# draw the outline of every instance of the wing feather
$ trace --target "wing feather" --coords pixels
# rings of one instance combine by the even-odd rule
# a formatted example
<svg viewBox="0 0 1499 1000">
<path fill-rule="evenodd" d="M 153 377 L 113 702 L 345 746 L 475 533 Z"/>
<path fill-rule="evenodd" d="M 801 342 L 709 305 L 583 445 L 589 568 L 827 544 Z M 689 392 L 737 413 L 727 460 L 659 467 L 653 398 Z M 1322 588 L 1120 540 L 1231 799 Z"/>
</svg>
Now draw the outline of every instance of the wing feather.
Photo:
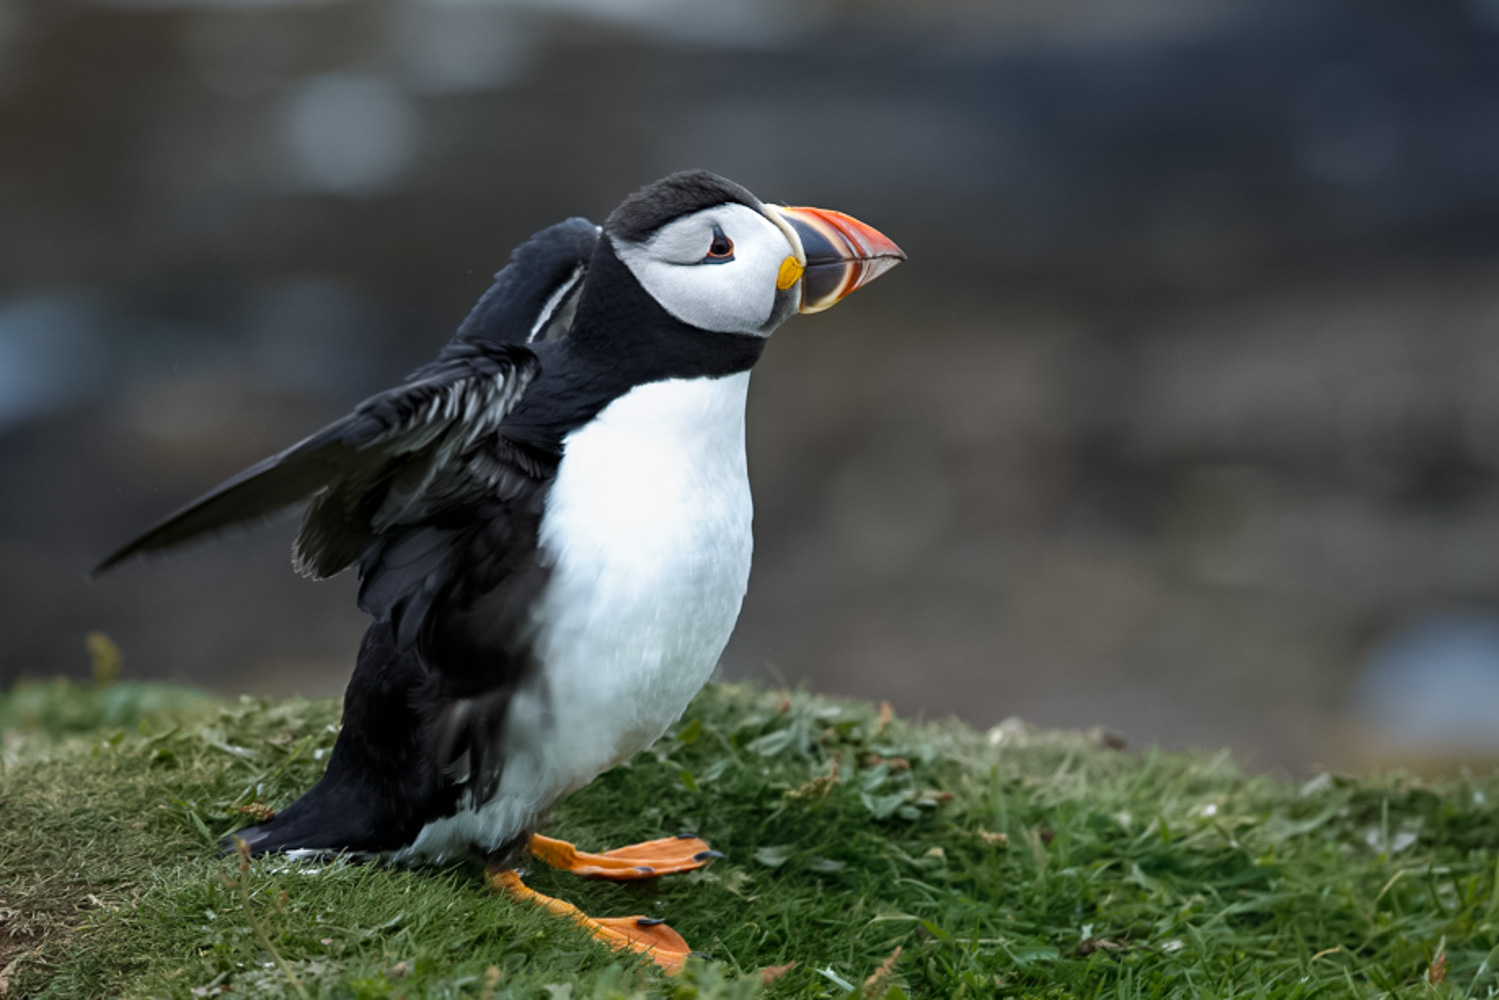
<svg viewBox="0 0 1499 1000">
<path fill-rule="evenodd" d="M 92 572 L 97 575 L 133 557 L 169 549 L 205 535 L 263 518 L 314 497 L 294 558 L 300 571 L 327 576 L 350 565 L 372 532 L 385 531 L 423 506 L 422 497 L 440 483 L 442 465 L 494 435 L 535 373 L 535 356 L 523 347 L 544 326 L 547 340 L 565 336 L 564 318 L 584 279 L 587 262 L 600 236 L 597 225 L 576 217 L 542 230 L 518 247 L 435 362 L 417 371 L 402 385 L 365 401 L 352 413 L 292 447 L 241 472 L 106 557 Z M 480 455 L 475 461 L 493 465 L 495 461 Z"/>
<path fill-rule="evenodd" d="M 540 366 L 533 353 L 515 345 L 466 345 L 420 372 L 410 382 L 366 400 L 355 411 L 280 453 L 241 472 L 108 556 L 93 570 L 97 575 L 134 556 L 157 552 L 270 515 L 314 496 L 295 549 L 298 570 L 322 578 L 347 568 L 374 535 L 418 511 L 440 468 L 480 441 L 498 434 L 505 416 L 513 409 Z"/>
</svg>

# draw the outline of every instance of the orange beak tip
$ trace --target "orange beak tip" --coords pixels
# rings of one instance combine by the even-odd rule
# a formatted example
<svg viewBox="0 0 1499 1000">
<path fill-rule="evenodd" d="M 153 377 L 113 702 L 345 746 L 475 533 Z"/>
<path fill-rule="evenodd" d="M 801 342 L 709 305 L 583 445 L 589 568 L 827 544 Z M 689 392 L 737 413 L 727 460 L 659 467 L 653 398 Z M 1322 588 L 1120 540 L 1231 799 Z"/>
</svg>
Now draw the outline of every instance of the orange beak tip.
<svg viewBox="0 0 1499 1000">
<path fill-rule="evenodd" d="M 867 284 L 907 258 L 906 254 L 889 238 L 874 228 L 842 212 L 799 206 L 776 208 L 777 212 L 796 232 L 802 243 L 806 261 L 806 271 L 802 279 L 802 312 L 818 312 L 830 307 L 849 293 Z"/>
</svg>

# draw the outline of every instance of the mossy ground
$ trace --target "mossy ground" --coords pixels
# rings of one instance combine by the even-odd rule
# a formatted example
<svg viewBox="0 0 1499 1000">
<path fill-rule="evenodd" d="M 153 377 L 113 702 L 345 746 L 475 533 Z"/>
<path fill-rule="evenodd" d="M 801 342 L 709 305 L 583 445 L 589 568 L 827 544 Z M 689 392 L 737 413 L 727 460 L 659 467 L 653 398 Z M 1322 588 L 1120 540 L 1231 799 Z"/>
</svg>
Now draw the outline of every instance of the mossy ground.
<svg viewBox="0 0 1499 1000">
<path fill-rule="evenodd" d="M 332 997 L 731 997 L 1256 996 L 1489 996 L 1499 989 L 1499 779 L 1474 777 L 1430 789 L 1400 775 L 1355 781 L 1325 776 L 1301 785 L 1241 774 L 1226 757 L 1109 751 L 1084 734 L 906 724 L 865 705 L 735 685 L 710 686 L 661 744 L 565 801 L 546 830 L 596 849 L 681 831 L 697 831 L 728 856 L 704 871 L 621 887 L 537 870 L 530 882 L 595 914 L 660 914 L 712 958 L 673 983 L 639 960 L 606 951 L 570 925 L 494 896 L 477 866 L 407 870 L 367 864 L 224 858 L 216 844 L 258 808 L 282 806 L 314 781 L 335 735 L 334 702 L 219 702 L 171 689 L 123 685 L 94 689 L 60 684 L 23 687 L 0 700 L 5 762 L 0 794 L 0 985 L 9 996 Z M 796 963 L 766 986 L 760 970 Z"/>
</svg>

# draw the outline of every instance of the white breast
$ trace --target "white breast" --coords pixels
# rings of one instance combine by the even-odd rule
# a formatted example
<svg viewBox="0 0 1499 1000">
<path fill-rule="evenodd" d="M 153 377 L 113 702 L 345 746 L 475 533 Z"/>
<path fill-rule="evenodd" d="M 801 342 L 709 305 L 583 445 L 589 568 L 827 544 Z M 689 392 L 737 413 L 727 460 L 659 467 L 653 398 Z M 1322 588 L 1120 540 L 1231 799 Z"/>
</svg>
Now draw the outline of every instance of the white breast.
<svg viewBox="0 0 1499 1000">
<path fill-rule="evenodd" d="M 505 732 L 504 769 L 498 793 L 486 804 L 429 825 L 403 856 L 440 859 L 462 853 L 470 843 L 493 849 L 528 827 L 557 799 L 656 741 L 708 679 L 732 632 L 746 590 L 752 554 L 752 508 L 743 446 L 748 372 L 717 379 L 671 380 L 640 386 L 610 404 L 590 423 L 569 435 L 541 526 L 541 553 L 553 573 L 536 611 L 539 674 L 512 701 Z"/>
</svg>

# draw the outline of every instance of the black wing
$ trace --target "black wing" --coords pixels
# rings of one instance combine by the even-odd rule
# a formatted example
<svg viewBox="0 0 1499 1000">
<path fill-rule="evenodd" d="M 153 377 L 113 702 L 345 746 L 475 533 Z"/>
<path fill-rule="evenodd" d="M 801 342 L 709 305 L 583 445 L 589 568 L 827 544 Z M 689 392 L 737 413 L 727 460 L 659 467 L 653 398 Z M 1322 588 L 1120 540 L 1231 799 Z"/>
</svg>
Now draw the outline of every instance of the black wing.
<svg viewBox="0 0 1499 1000">
<path fill-rule="evenodd" d="M 350 565 L 378 533 L 421 505 L 420 494 L 431 487 L 440 464 L 496 429 L 535 373 L 535 358 L 529 351 L 513 346 L 562 336 L 599 234 L 596 225 L 576 217 L 550 227 L 519 246 L 436 361 L 417 371 L 403 385 L 365 401 L 350 415 L 275 456 L 241 472 L 104 559 L 93 571 L 98 574 L 132 557 L 171 548 L 205 534 L 265 517 L 321 493 L 305 522 L 295 551 L 298 568 L 315 576 L 328 576 Z"/>
<path fill-rule="evenodd" d="M 495 282 L 479 300 L 459 328 L 455 340 L 536 344 L 561 339 L 571 324 L 586 273 L 587 263 L 601 234 L 598 225 L 576 216 L 539 232 L 512 252 L 511 264 L 495 275 Z"/>
<path fill-rule="evenodd" d="M 519 345 L 451 345 L 442 359 L 422 369 L 405 384 L 364 401 L 355 411 L 281 453 L 243 471 L 110 555 L 94 571 L 100 573 L 133 556 L 164 550 L 206 534 L 264 517 L 313 496 L 294 550 L 297 570 L 315 577 L 329 576 L 350 566 L 377 536 L 400 522 L 420 518 L 440 497 L 431 495 L 450 479 L 442 471 L 494 436 L 540 366 L 534 354 Z"/>
</svg>

